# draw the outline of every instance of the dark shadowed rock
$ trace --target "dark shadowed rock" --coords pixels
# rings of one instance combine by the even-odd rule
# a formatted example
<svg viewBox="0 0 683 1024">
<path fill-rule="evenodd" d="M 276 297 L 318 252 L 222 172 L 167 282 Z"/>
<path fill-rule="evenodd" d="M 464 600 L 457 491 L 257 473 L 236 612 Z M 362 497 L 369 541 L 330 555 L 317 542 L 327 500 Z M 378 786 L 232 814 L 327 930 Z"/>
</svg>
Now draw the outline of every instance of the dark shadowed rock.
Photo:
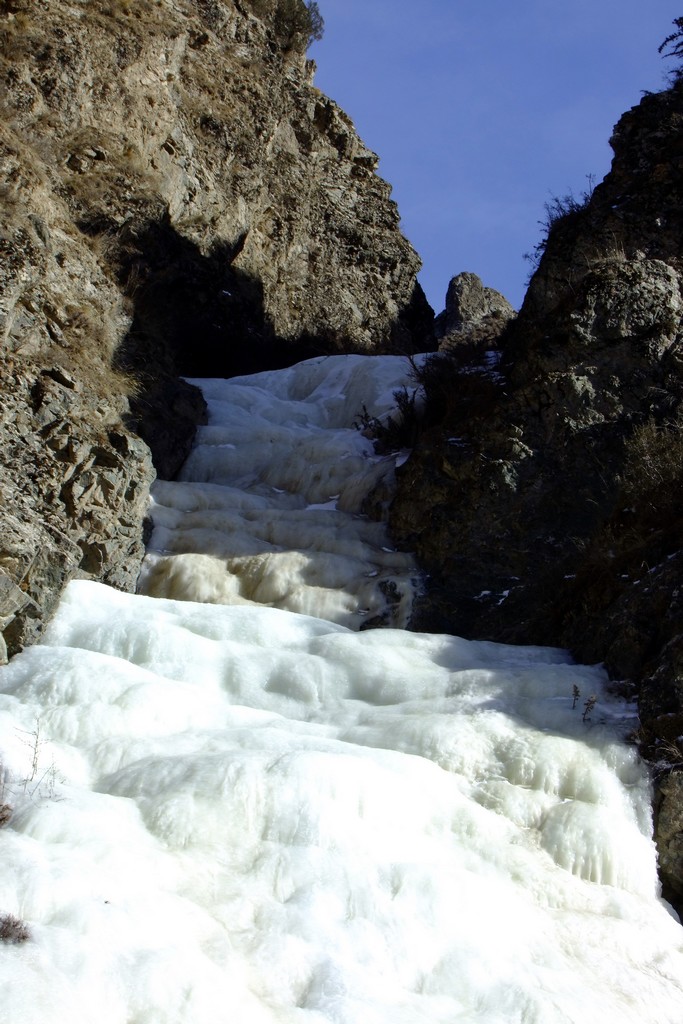
<svg viewBox="0 0 683 1024">
<path fill-rule="evenodd" d="M 683 332 L 680 324 L 683 311 L 683 89 L 680 84 L 661 94 L 647 96 L 618 123 L 612 141 L 615 153 L 612 170 L 587 200 L 550 224 L 544 252 L 519 316 L 509 322 L 498 339 L 499 358 L 487 368 L 476 346 L 438 356 L 427 376 L 427 415 L 416 452 L 398 473 L 399 491 L 390 515 L 395 538 L 418 552 L 431 575 L 431 589 L 414 624 L 500 640 L 569 645 L 580 660 L 603 661 L 625 691 L 639 695 L 643 751 L 658 767 L 661 865 L 667 892 L 683 893 L 678 781 L 660 784 L 665 775 L 683 768 L 683 619 L 681 569 L 683 454 Z M 449 321 L 458 328 L 466 319 L 459 307 L 481 306 L 481 290 L 467 279 L 458 284 Z"/>
</svg>

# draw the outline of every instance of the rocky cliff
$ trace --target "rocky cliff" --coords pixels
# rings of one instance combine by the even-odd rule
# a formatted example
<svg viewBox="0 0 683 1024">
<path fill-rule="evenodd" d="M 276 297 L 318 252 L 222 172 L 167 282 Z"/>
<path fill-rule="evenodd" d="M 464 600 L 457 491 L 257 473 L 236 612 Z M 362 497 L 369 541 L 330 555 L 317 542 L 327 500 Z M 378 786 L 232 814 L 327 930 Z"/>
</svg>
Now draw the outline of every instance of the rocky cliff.
<svg viewBox="0 0 683 1024">
<path fill-rule="evenodd" d="M 304 355 L 329 351 L 412 351 L 422 347 L 433 316 L 415 280 L 420 260 L 398 230 L 398 215 L 387 184 L 376 175 L 377 158 L 361 142 L 347 116 L 313 86 L 305 39 L 292 18 L 304 5 L 292 0 L 0 0 L 0 280 L 1 440 L 0 627 L 11 652 L 37 635 L 65 580 L 79 573 L 131 588 L 139 567 L 147 489 L 153 474 L 147 443 L 159 473 L 170 477 L 182 461 L 202 408 L 198 396 L 175 375 L 220 375 L 289 363 Z"/>
<path fill-rule="evenodd" d="M 618 123 L 613 136 L 614 164 L 604 182 L 582 200 L 559 200 L 552 212 L 541 259 L 519 316 L 497 331 L 470 339 L 460 330 L 460 343 L 428 364 L 422 378 L 427 394 L 427 410 L 416 451 L 400 472 L 398 496 L 392 508 L 392 527 L 401 544 L 416 548 L 431 575 L 431 587 L 417 625 L 499 640 L 568 645 L 581 661 L 603 661 L 624 693 L 638 696 L 642 727 L 639 739 L 658 776 L 658 836 L 662 873 L 669 895 L 680 904 L 683 893 L 683 696 L 682 512 L 679 498 L 683 475 L 683 426 L 680 409 L 683 392 L 683 89 L 680 84 L 658 95 L 648 95 Z"/>
</svg>

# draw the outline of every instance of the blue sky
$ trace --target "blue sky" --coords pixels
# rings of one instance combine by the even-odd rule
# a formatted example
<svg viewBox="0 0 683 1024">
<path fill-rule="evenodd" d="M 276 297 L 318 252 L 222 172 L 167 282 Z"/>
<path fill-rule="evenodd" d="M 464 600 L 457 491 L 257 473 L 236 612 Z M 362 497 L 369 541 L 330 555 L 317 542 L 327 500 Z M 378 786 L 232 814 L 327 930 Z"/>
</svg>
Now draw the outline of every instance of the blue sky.
<svg viewBox="0 0 683 1024">
<path fill-rule="evenodd" d="M 523 257 L 539 239 L 546 201 L 571 191 L 579 197 L 592 174 L 598 182 L 609 169 L 612 154 L 607 141 L 620 114 L 639 102 L 643 91 L 665 88 L 668 63 L 656 52 L 677 16 L 683 16 L 683 0 L 318 0 L 325 22 L 325 36 L 308 51 L 318 66 L 315 84 L 339 103 L 353 119 L 364 142 L 380 156 L 379 173 L 390 183 L 402 217 L 402 229 L 424 260 L 420 280 L 437 313 L 443 306 L 448 279 L 462 270 L 473 271 L 517 306 L 521 304 L 530 267 Z"/>
</svg>

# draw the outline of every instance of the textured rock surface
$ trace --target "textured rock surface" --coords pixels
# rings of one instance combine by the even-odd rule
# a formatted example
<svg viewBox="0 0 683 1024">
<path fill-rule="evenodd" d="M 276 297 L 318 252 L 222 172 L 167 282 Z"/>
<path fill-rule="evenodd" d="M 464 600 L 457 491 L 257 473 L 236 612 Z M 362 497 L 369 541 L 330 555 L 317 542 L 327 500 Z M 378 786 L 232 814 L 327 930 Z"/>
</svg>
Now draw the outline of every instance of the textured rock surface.
<svg viewBox="0 0 683 1024">
<path fill-rule="evenodd" d="M 414 545 L 432 575 L 432 588 L 416 625 L 517 642 L 557 643 L 571 647 L 581 660 L 604 661 L 613 677 L 639 698 L 642 749 L 657 766 L 659 838 L 665 886 L 680 901 L 683 890 L 683 834 L 680 828 L 679 782 L 660 783 L 683 763 L 683 607 L 681 603 L 681 543 L 683 520 L 678 497 L 683 479 L 683 423 L 679 410 L 683 392 L 682 271 L 683 207 L 683 89 L 679 86 L 646 98 L 618 124 L 612 142 L 615 152 L 612 170 L 583 207 L 572 209 L 550 226 L 545 251 L 521 311 L 500 336 L 498 357 L 485 362 L 481 345 L 454 349 L 434 363 L 427 377 L 428 413 L 417 451 L 399 473 L 400 493 L 391 511 L 394 533 L 404 545 Z"/>
<path fill-rule="evenodd" d="M 668 775 L 658 782 L 655 806 L 655 830 L 658 846 L 660 871 L 664 884 L 663 895 L 679 908 L 683 902 L 683 843 L 681 839 L 683 832 L 683 773 L 677 772 Z"/>
<path fill-rule="evenodd" d="M 515 315 L 515 310 L 507 300 L 497 291 L 485 286 L 477 275 L 469 272 L 462 272 L 451 279 L 447 290 L 445 310 L 435 319 L 435 334 L 439 342 L 439 349 L 447 350 L 454 345 L 464 342 L 485 341 L 496 342 L 504 327 Z"/>
<path fill-rule="evenodd" d="M 21 163 L 30 165 L 65 206 L 72 224 L 132 301 L 136 335 L 148 333 L 181 351 L 190 372 L 202 371 L 201 363 L 232 365 L 262 360 L 275 340 L 299 343 L 301 350 L 397 348 L 415 350 L 415 331 L 428 325 L 431 313 L 415 280 L 420 260 L 398 230 L 398 214 L 387 184 L 374 173 L 378 158 L 363 145 L 347 116 L 312 85 L 313 66 L 276 24 L 277 1 L 185 0 L 103 0 L 65 5 L 55 0 L 4 3 L 3 116 L 11 133 L 22 142 Z"/>
<path fill-rule="evenodd" d="M 313 66 L 305 58 L 305 40 L 291 31 L 279 0 L 0 0 L 0 371 L 1 434 L 0 625 L 10 652 L 37 635 L 66 578 L 83 573 L 128 589 L 134 585 L 141 555 L 146 490 L 152 475 L 147 442 L 159 474 L 171 477 L 182 461 L 204 408 L 197 392 L 177 379 L 177 373 L 219 375 L 288 363 L 313 352 L 341 350 L 414 350 L 430 330 L 432 313 L 414 279 L 420 261 L 398 230 L 398 215 L 387 184 L 374 173 L 378 159 L 362 143 L 345 114 L 312 85 Z"/>
<path fill-rule="evenodd" d="M 122 589 L 133 589 L 143 551 L 141 526 L 146 512 L 149 485 L 154 476 L 148 446 L 124 429 L 115 404 L 58 368 L 40 371 L 26 366 L 5 376 L 0 401 L 0 440 L 4 459 L 0 471 L 0 511 L 3 525 L 0 540 L 0 625 L 9 655 L 38 637 L 44 620 L 50 614 L 64 582 L 76 574 L 102 580 Z"/>
</svg>

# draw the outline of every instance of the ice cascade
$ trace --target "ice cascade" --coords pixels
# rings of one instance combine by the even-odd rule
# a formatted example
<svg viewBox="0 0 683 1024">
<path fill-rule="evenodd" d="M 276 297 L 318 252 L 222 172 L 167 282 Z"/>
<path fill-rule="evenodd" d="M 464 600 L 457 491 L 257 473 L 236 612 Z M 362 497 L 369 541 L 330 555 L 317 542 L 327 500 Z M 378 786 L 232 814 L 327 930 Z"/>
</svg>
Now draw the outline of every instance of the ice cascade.
<svg viewBox="0 0 683 1024">
<path fill-rule="evenodd" d="M 362 515 L 364 496 L 389 492 L 396 457 L 379 458 L 353 423 L 362 411 L 386 416 L 393 390 L 406 380 L 404 359 L 342 355 L 311 360 L 291 369 L 227 381 L 202 382 L 212 415 L 178 482 L 157 484 L 152 511 L 155 529 L 139 595 L 127 595 L 88 581 L 71 582 L 43 641 L 0 670 L 0 747 L 3 775 L 0 817 L 11 815 L 0 839 L 0 966 L 1 1024 L 558 1024 L 680 1024 L 683 1001 L 683 929 L 658 895 L 648 778 L 625 739 L 634 710 L 609 694 L 601 668 L 576 666 L 563 650 L 499 645 L 403 631 L 419 576 L 410 557 L 392 550 L 383 528 Z M 12 942 L 11 918 L 26 923 L 28 940 Z"/>
</svg>

